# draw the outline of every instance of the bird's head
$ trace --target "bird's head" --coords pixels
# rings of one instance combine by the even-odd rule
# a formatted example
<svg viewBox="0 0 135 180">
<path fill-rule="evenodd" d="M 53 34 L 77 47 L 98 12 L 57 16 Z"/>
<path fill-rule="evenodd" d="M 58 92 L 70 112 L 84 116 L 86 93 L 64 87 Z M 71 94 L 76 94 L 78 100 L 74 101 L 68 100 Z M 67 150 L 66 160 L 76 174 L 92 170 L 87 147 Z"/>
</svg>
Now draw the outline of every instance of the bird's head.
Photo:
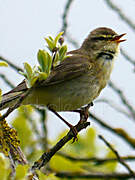
<svg viewBox="0 0 135 180">
<path fill-rule="evenodd" d="M 84 51 L 87 51 L 87 54 L 90 55 L 93 60 L 97 60 L 101 58 L 108 60 L 112 60 L 117 55 L 118 51 L 119 44 L 124 41 L 125 41 L 125 39 L 121 39 L 125 34 L 126 33 L 119 35 L 111 29 L 110 28 L 100 27 L 102 28 L 98 28 L 92 31 L 84 41 L 81 47 Z"/>
</svg>

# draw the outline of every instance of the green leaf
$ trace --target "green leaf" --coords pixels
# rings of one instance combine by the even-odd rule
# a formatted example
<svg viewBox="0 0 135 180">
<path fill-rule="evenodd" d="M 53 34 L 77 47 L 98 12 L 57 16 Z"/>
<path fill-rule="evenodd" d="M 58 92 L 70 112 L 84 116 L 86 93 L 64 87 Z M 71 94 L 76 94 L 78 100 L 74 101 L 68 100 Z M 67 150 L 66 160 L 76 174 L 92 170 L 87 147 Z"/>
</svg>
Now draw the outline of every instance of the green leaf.
<svg viewBox="0 0 135 180">
<path fill-rule="evenodd" d="M 19 71 L 19 74 L 23 75 L 27 80 L 27 74 L 21 71 Z"/>
<path fill-rule="evenodd" d="M 34 86 L 34 85 L 38 78 L 38 76 L 34 76 L 31 81 L 31 87 Z"/>
<path fill-rule="evenodd" d="M 48 77 L 47 73 L 43 72 L 38 72 L 39 74 L 38 78 L 41 80 L 46 80 L 47 76 Z"/>
<path fill-rule="evenodd" d="M 52 41 L 54 41 L 52 37 L 51 36 L 47 37 Z"/>
<path fill-rule="evenodd" d="M 0 63 L 0 67 L 1 66 L 7 67 L 8 65 L 9 64 L 3 61 L 1 61 Z"/>
<path fill-rule="evenodd" d="M 42 73 L 43 71 L 44 73 L 47 65 L 47 59 L 46 52 L 43 50 L 39 50 L 37 55 L 38 61 L 40 65 Z"/>
<path fill-rule="evenodd" d="M 46 53 L 47 57 L 47 71 L 46 69 L 47 74 L 49 74 L 51 69 L 52 63 L 52 58 L 48 52 Z"/>
<path fill-rule="evenodd" d="M 65 45 L 61 47 L 59 51 L 59 60 L 62 61 L 65 59 L 67 51 L 67 45 Z"/>
<path fill-rule="evenodd" d="M 48 38 L 45 38 L 46 41 L 48 45 L 48 47 L 50 50 L 51 52 L 55 47 L 54 42 Z"/>
<path fill-rule="evenodd" d="M 58 51 L 55 56 L 54 63 L 54 65 L 57 65 L 57 63 L 59 60 L 59 56 Z"/>
<path fill-rule="evenodd" d="M 52 58 L 48 52 L 44 50 L 39 50 L 38 55 L 38 61 L 40 65 L 39 70 L 41 70 L 41 72 L 45 72 L 45 73 L 49 74 L 51 67 L 52 62 Z"/>
<path fill-rule="evenodd" d="M 28 80 L 30 80 L 32 77 L 33 72 L 31 67 L 26 61 L 24 64 L 24 69 L 25 69 Z"/>
<path fill-rule="evenodd" d="M 58 41 L 63 34 L 65 32 L 61 32 L 55 37 L 54 42 L 54 46 L 56 47 Z"/>
</svg>

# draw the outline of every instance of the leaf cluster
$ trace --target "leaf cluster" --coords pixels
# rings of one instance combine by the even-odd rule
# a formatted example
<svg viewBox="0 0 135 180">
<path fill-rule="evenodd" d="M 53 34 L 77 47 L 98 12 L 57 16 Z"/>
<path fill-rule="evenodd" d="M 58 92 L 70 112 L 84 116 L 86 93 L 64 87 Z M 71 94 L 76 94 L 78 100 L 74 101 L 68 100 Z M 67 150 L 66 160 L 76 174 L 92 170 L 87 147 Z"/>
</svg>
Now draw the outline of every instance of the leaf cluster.
<svg viewBox="0 0 135 180">
<path fill-rule="evenodd" d="M 66 55 L 67 51 L 67 46 L 62 44 L 61 41 L 63 32 L 60 32 L 54 39 L 50 36 L 47 38 L 45 38 L 46 44 L 47 42 L 47 48 L 49 49 L 49 53 L 47 50 L 43 49 L 44 50 L 39 50 L 37 54 L 38 66 L 34 66 L 33 69 L 26 61 L 24 64 L 24 72 L 19 72 L 25 77 L 28 87 L 30 87 L 34 86 L 34 85 L 37 80 L 39 81 L 47 79 L 52 69 L 53 66 L 53 68 L 57 65 L 67 57 Z"/>
</svg>

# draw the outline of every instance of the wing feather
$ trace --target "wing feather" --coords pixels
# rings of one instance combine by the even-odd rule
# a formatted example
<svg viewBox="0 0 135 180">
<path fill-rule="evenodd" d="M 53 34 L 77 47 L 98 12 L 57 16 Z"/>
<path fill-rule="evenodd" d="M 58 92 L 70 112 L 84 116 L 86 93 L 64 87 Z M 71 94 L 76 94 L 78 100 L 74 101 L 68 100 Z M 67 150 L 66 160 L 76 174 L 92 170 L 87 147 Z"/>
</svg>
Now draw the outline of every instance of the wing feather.
<svg viewBox="0 0 135 180">
<path fill-rule="evenodd" d="M 92 63 L 90 63 L 88 58 L 75 55 L 77 56 L 72 56 L 67 58 L 67 59 L 63 61 L 57 66 L 54 69 L 51 73 L 49 77 L 44 81 L 39 84 L 40 88 L 42 86 L 47 86 L 60 83 L 64 81 L 70 80 L 74 78 L 78 77 L 82 75 L 90 70 L 92 66 Z"/>
</svg>

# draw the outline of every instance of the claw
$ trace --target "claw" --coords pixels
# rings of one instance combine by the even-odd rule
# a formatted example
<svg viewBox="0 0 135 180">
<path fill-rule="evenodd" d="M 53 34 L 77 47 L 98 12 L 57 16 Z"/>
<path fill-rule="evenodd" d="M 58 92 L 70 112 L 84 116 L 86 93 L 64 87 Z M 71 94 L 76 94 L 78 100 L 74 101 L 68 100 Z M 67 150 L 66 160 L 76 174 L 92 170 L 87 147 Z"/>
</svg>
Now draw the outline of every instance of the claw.
<svg viewBox="0 0 135 180">
<path fill-rule="evenodd" d="M 78 140 L 77 136 L 78 132 L 76 128 L 76 126 L 71 126 L 73 127 L 70 127 L 71 132 L 72 131 L 74 137 L 73 138 L 73 142 L 72 143 L 76 142 L 74 141 L 78 141 Z"/>
</svg>

